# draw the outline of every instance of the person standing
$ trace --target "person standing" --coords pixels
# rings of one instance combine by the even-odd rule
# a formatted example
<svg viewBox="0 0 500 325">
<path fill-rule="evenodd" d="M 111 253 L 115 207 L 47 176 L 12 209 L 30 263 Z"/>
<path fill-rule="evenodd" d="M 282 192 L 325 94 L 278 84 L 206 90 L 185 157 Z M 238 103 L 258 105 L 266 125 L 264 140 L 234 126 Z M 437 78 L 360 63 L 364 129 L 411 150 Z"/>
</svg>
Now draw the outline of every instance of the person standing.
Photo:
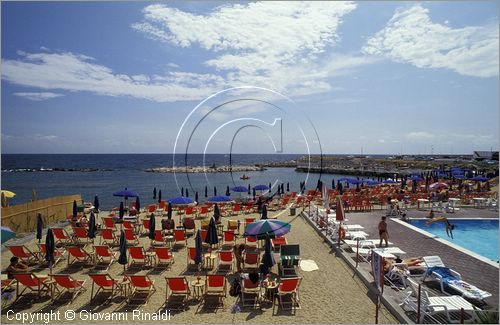
<svg viewBox="0 0 500 325">
<path fill-rule="evenodd" d="M 379 234 L 380 240 L 379 247 L 382 247 L 382 243 L 385 239 L 386 247 L 388 247 L 388 233 L 387 229 L 386 216 L 382 216 L 381 220 L 378 225 Z"/>
</svg>

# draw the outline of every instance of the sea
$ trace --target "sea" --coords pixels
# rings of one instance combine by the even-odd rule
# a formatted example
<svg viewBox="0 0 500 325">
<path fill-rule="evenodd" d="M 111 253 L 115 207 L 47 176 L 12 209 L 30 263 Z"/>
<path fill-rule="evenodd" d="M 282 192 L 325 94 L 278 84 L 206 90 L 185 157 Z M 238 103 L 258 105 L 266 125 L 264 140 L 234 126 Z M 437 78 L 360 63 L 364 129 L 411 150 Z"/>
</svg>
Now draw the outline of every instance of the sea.
<svg viewBox="0 0 500 325">
<path fill-rule="evenodd" d="M 251 165 L 275 162 L 283 162 L 297 159 L 304 155 L 296 154 L 210 154 L 206 155 L 198 154 L 179 155 L 165 154 L 1 154 L 1 188 L 16 193 L 15 197 L 8 200 L 11 206 L 31 201 L 34 190 L 38 199 L 75 194 L 81 194 L 84 201 L 93 202 L 95 194 L 99 197 L 100 208 L 105 210 L 119 206 L 122 198 L 113 196 L 113 193 L 126 188 L 138 193 L 142 206 L 153 203 L 153 189 L 162 190 L 162 199 L 167 199 L 186 194 L 194 198 L 197 191 L 200 203 L 205 200 L 205 187 L 208 196 L 226 194 L 227 187 L 239 186 L 272 185 L 272 193 L 276 192 L 278 184 L 283 183 L 286 191 L 287 184 L 290 191 L 299 191 L 300 182 L 306 182 L 306 188 L 314 188 L 320 179 L 330 187 L 332 180 L 344 176 L 340 175 L 296 172 L 294 168 L 275 167 L 260 171 L 229 173 L 161 173 L 147 172 L 146 169 L 158 167 L 172 167 L 175 159 L 175 167 L 198 166 Z M 231 197 L 241 197 L 249 194 L 230 192 Z M 246 180 L 239 179 L 244 175 L 250 178 Z"/>
</svg>

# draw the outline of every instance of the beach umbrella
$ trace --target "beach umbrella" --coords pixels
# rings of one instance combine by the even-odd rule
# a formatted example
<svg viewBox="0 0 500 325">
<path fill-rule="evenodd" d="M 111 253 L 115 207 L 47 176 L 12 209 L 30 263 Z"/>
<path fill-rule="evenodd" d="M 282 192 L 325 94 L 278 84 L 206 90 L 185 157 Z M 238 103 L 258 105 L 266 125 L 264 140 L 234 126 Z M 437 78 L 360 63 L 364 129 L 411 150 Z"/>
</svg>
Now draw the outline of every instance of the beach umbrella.
<svg viewBox="0 0 500 325">
<path fill-rule="evenodd" d="M 266 274 L 270 273 L 270 270 L 276 263 L 273 252 L 272 251 L 272 247 L 271 240 L 269 236 L 265 236 L 265 250 L 264 254 L 262 258 L 263 269 L 263 273 Z"/>
<path fill-rule="evenodd" d="M 135 204 L 137 212 L 138 211 L 140 211 L 140 199 L 138 195 L 136 198 L 136 204 Z"/>
<path fill-rule="evenodd" d="M 487 181 L 488 179 L 488 178 L 481 175 L 480 175 L 470 178 L 470 180 L 475 181 L 479 181 L 479 182 L 483 181 Z"/>
<path fill-rule="evenodd" d="M 214 245 L 218 244 L 219 241 L 217 233 L 216 225 L 216 221 L 214 217 L 213 216 L 210 220 L 207 230 L 206 238 L 205 239 L 205 243 L 209 244 L 210 245 Z"/>
<path fill-rule="evenodd" d="M 373 180 L 368 180 L 366 183 L 366 185 L 371 186 L 377 185 L 381 184 L 381 182 Z"/>
<path fill-rule="evenodd" d="M 256 191 L 257 190 L 253 189 L 253 197 L 254 201 L 256 197 Z"/>
<path fill-rule="evenodd" d="M 88 230 L 87 234 L 88 238 L 94 239 L 96 236 L 97 229 L 96 226 L 96 220 L 95 216 L 93 212 L 91 212 L 90 215 L 88 225 Z"/>
<path fill-rule="evenodd" d="M 262 207 L 261 216 L 261 220 L 268 219 L 267 212 L 267 208 L 265 204 Z"/>
<path fill-rule="evenodd" d="M 261 191 L 268 190 L 271 188 L 265 185 L 261 184 L 259 185 L 257 185 L 252 188 L 255 190 Z"/>
<path fill-rule="evenodd" d="M 384 180 L 382 183 L 384 184 L 391 185 L 397 184 L 397 182 L 391 179 L 386 179 L 388 180 Z"/>
<path fill-rule="evenodd" d="M 217 221 L 219 220 L 220 216 L 220 210 L 217 203 L 215 203 L 214 208 L 214 217 L 216 220 Z"/>
<path fill-rule="evenodd" d="M 332 180 L 332 189 L 335 189 L 335 181 L 333 177 Z"/>
<path fill-rule="evenodd" d="M 338 178 L 338 182 L 346 182 L 350 180 L 351 178 L 344 177 L 339 179 Z"/>
<path fill-rule="evenodd" d="M 123 265 L 124 271 L 125 273 L 125 268 L 128 262 L 127 254 L 127 250 L 125 234 L 123 230 L 121 230 L 121 233 L 119 243 L 119 254 L 118 263 L 122 265 Z"/>
<path fill-rule="evenodd" d="M 248 185 L 247 194 L 250 195 L 251 193 L 251 187 L 249 183 Z"/>
<path fill-rule="evenodd" d="M 15 237 L 16 235 L 16 233 L 11 229 L 8 227 L 2 226 L 0 227 L 1 231 L 1 244 L 2 244 Z"/>
<path fill-rule="evenodd" d="M 187 197 L 181 196 L 173 198 L 172 198 L 168 200 L 169 203 L 173 205 L 188 205 L 193 203 L 193 199 Z"/>
<path fill-rule="evenodd" d="M 162 197 L 162 193 L 161 188 L 158 193 L 158 203 L 161 203 Z"/>
<path fill-rule="evenodd" d="M 340 197 L 337 197 L 336 206 L 336 221 L 343 221 L 345 215 L 342 201 Z"/>
<path fill-rule="evenodd" d="M 138 195 L 136 192 L 129 190 L 126 188 L 125 189 L 117 192 L 113 193 L 113 196 L 122 197 L 123 197 L 126 202 L 129 197 L 137 197 Z"/>
<path fill-rule="evenodd" d="M 284 188 L 284 183 L 282 183 L 281 186 L 281 193 L 284 194 L 285 193 Z"/>
<path fill-rule="evenodd" d="M 268 188 L 269 186 L 269 190 L 273 189 L 272 188 L 272 184 L 270 182 Z"/>
<path fill-rule="evenodd" d="M 156 200 L 157 191 L 156 187 L 154 187 L 153 192 L 153 200 Z"/>
<path fill-rule="evenodd" d="M 230 196 L 230 190 L 228 185 L 226 188 L 226 196 Z"/>
<path fill-rule="evenodd" d="M 40 243 L 42 238 L 43 224 L 42 216 L 39 212 L 37 215 L 37 229 L 36 238 L 37 238 L 39 243 Z"/>
<path fill-rule="evenodd" d="M 73 216 L 72 216 L 74 221 L 78 220 L 77 219 L 77 216 L 78 212 L 76 200 L 74 200 L 73 204 L 72 213 L 73 211 Z"/>
<path fill-rule="evenodd" d="M 96 211 L 99 210 L 100 205 L 98 196 L 96 195 L 95 194 L 94 201 L 94 208 Z"/>
<path fill-rule="evenodd" d="M 124 215 L 124 206 L 123 202 L 120 202 L 119 213 L 119 218 L 122 219 L 123 219 Z"/>
<path fill-rule="evenodd" d="M 208 197 L 208 190 L 207 186 L 205 186 L 204 195 L 206 197 Z"/>
<path fill-rule="evenodd" d="M 265 239 L 266 236 L 276 237 L 277 236 L 282 236 L 289 232 L 291 228 L 291 224 L 280 220 L 274 219 L 266 219 L 264 220 L 260 220 L 246 225 L 245 229 L 244 236 L 254 236 L 258 239 Z"/>
<path fill-rule="evenodd" d="M 432 190 L 447 188 L 450 186 L 446 183 L 442 182 L 437 182 L 432 184 L 428 187 Z"/>
<path fill-rule="evenodd" d="M 281 185 L 278 185 L 277 190 L 277 194 L 280 195 L 281 193 Z"/>
<path fill-rule="evenodd" d="M 409 178 L 410 180 L 415 181 L 422 181 L 423 179 L 423 178 L 417 175 L 411 175 Z"/>
<path fill-rule="evenodd" d="M 14 192 L 6 190 L 1 190 L 1 194 L 2 194 L 7 198 L 12 198 L 16 196 L 16 194 Z"/>
<path fill-rule="evenodd" d="M 184 196 L 184 189 L 185 188 L 181 187 L 181 196 Z"/>
<path fill-rule="evenodd" d="M 247 188 L 243 186 L 237 186 L 230 189 L 232 190 L 230 191 L 242 193 L 244 192 L 247 192 Z"/>
<path fill-rule="evenodd" d="M 150 215 L 149 222 L 149 230 L 148 237 L 152 240 L 154 240 L 155 236 L 155 227 L 156 229 L 155 221 L 155 217 L 153 213 Z"/>
<path fill-rule="evenodd" d="M 195 202 L 198 203 L 199 201 L 199 196 L 197 190 L 195 193 Z"/>
<path fill-rule="evenodd" d="M 286 189 L 288 193 L 290 190 L 289 186 L 289 182 L 287 182 L 287 184 Z"/>
<path fill-rule="evenodd" d="M 417 182 L 418 181 L 414 180 L 412 182 L 412 193 L 416 193 L 417 189 Z"/>
<path fill-rule="evenodd" d="M 187 198 L 188 196 L 189 198 L 189 192 L 187 187 L 185 193 Z"/>
<path fill-rule="evenodd" d="M 49 263 L 50 273 L 52 273 L 52 267 L 55 261 L 54 256 L 55 246 L 55 242 L 53 232 L 51 228 L 48 228 L 45 242 L 46 246 L 45 260 Z"/>
<path fill-rule="evenodd" d="M 168 203 L 167 212 L 167 218 L 170 219 L 172 218 L 172 204 Z"/>
<path fill-rule="evenodd" d="M 207 201 L 208 202 L 214 203 L 219 202 L 227 202 L 231 201 L 231 198 L 228 196 L 224 196 L 220 195 L 222 196 L 213 196 L 208 198 Z"/>
<path fill-rule="evenodd" d="M 346 184 L 351 184 L 356 185 L 360 184 L 360 181 L 358 179 L 350 178 L 346 181 L 348 183 Z"/>
<path fill-rule="evenodd" d="M 194 260 L 196 265 L 200 265 L 202 261 L 202 242 L 201 233 L 200 229 L 198 229 L 196 234 L 195 241 L 195 247 L 196 253 L 195 258 Z"/>
<path fill-rule="evenodd" d="M 214 196 L 217 196 L 217 188 L 214 186 L 213 192 L 214 190 Z"/>
</svg>

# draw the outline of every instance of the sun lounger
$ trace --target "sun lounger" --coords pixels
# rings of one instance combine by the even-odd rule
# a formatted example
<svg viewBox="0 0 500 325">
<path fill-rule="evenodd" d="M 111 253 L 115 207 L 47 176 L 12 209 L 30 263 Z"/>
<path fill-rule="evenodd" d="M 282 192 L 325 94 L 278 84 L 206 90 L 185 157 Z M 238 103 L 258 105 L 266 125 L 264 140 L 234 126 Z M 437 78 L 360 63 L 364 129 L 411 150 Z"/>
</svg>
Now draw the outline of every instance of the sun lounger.
<svg viewBox="0 0 500 325">
<path fill-rule="evenodd" d="M 346 231 L 346 233 L 345 237 L 349 239 L 363 238 L 364 240 L 368 235 L 369 237 L 369 234 L 363 231 Z"/>
<path fill-rule="evenodd" d="M 346 240 L 343 240 L 344 243 L 354 248 L 358 245 L 357 244 L 358 240 L 344 239 Z M 359 239 L 360 245 L 360 247 L 362 242 L 370 242 L 374 244 L 375 245 L 379 243 L 381 241 L 378 239 L 361 239 L 360 241 Z M 388 243 L 390 247 L 391 245 L 392 247 L 393 243 L 389 241 Z"/>
</svg>

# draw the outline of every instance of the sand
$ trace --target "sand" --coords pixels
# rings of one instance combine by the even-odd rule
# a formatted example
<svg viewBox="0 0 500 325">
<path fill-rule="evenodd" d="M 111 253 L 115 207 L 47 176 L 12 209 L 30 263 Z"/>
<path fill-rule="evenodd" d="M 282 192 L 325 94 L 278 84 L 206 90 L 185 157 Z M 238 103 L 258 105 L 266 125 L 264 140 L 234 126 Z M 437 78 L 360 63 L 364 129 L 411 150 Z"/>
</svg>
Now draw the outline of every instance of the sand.
<svg viewBox="0 0 500 325">
<path fill-rule="evenodd" d="M 261 309 L 247 307 L 236 313 L 230 312 L 230 307 L 237 302 L 237 298 L 226 295 L 224 307 L 217 310 L 206 309 L 197 301 L 191 300 L 186 311 L 171 313 L 169 322 L 176 323 L 241 323 L 245 322 L 258 323 L 375 323 L 375 309 L 374 298 L 366 287 L 354 274 L 341 258 L 337 258 L 331 249 L 311 227 L 299 216 L 288 216 L 288 211 L 283 211 L 278 218 L 292 223 L 292 230 L 287 236 L 288 242 L 301 244 L 301 259 L 314 260 L 320 269 L 308 273 L 298 269 L 298 275 L 303 278 L 300 288 L 300 300 L 301 308 L 294 312 L 279 310 L 270 303 L 263 303 Z M 156 290 L 147 304 L 137 307 L 127 305 L 123 298 L 115 298 L 111 304 L 103 305 L 102 300 L 90 302 L 91 281 L 87 274 L 93 272 L 91 267 L 73 267 L 67 270 L 67 260 L 61 260 L 54 269 L 54 273 L 71 273 L 75 278 L 87 280 L 85 286 L 88 290 L 79 296 L 70 304 L 67 295 L 53 302 L 47 296 L 38 301 L 35 295 L 24 296 L 13 304 L 8 304 L 2 308 L 1 323 L 19 323 L 19 321 L 9 320 L 6 313 L 10 310 L 21 313 L 51 312 L 55 313 L 59 312 L 59 321 L 56 316 L 49 323 L 66 322 L 65 314 L 69 309 L 76 312 L 74 322 L 88 322 L 89 319 L 80 319 L 80 310 L 93 311 L 92 317 L 105 317 L 104 313 L 119 312 L 126 312 L 127 322 L 142 322 L 133 316 L 132 310 L 139 309 L 145 312 L 154 313 L 164 309 L 166 284 L 164 277 L 184 275 L 191 281 L 195 279 L 195 273 L 186 270 L 186 248 L 174 249 L 175 261 L 172 269 L 159 273 L 148 268 L 136 274 L 148 274 L 155 282 Z M 379 317 L 379 323 L 395 323 L 398 321 L 382 306 Z M 122 278 L 123 266 L 114 262 L 108 272 L 115 278 Z M 2 255 L 2 271 L 6 268 L 11 255 L 9 251 L 4 251 Z M 149 248 L 149 239 L 145 236 L 140 238 L 140 242 L 145 248 Z M 36 251 L 36 241 L 32 240 L 26 244 L 31 249 Z M 189 237 L 188 246 L 194 246 L 194 239 Z M 48 273 L 48 269 L 36 269 L 35 272 Z M 268 213 L 273 216 L 279 213 L 274 211 Z M 81 316 L 88 317 L 88 313 L 82 312 Z M 231 219 L 244 219 L 243 215 Z M 227 225 L 227 218 L 223 218 L 223 224 Z M 272 271 L 278 273 L 277 265 Z M 160 223 L 157 217 L 157 228 Z M 176 224 L 179 216 L 175 216 Z M 241 237 L 238 242 L 244 242 Z M 8 317 L 14 316 L 10 312 Z M 94 320 L 92 322 L 104 322 Z"/>
</svg>

